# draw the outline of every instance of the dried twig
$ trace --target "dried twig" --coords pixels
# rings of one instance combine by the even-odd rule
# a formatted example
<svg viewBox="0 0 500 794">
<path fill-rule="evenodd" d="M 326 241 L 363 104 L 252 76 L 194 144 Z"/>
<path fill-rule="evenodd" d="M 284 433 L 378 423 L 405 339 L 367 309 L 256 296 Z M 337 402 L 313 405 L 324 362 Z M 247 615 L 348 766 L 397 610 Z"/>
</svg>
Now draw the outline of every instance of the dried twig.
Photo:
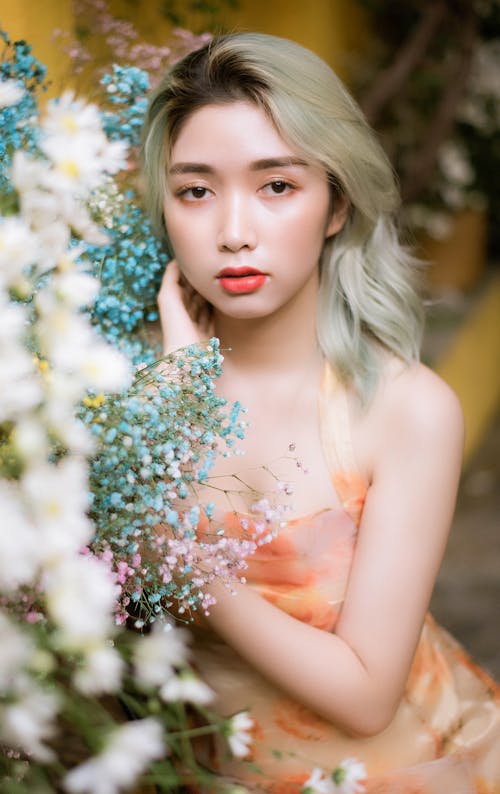
<svg viewBox="0 0 500 794">
<path fill-rule="evenodd" d="M 473 59 L 478 30 L 478 17 L 473 7 L 469 5 L 464 16 L 459 31 L 458 49 L 456 57 L 450 62 L 444 91 L 440 103 L 427 128 L 423 144 L 413 159 L 411 167 L 403 178 L 401 188 L 403 200 L 407 202 L 413 201 L 426 186 L 431 178 L 436 161 L 440 144 L 452 131 L 457 114 L 457 107 L 464 94 Z"/>
<path fill-rule="evenodd" d="M 386 70 L 382 71 L 378 79 L 361 101 L 361 105 L 370 123 L 375 123 L 388 102 L 401 91 L 412 72 L 425 57 L 429 46 L 439 28 L 449 9 L 447 0 L 439 0 L 439 2 L 430 2 L 422 16 L 420 22 L 410 34 L 397 53 L 395 59 Z"/>
</svg>

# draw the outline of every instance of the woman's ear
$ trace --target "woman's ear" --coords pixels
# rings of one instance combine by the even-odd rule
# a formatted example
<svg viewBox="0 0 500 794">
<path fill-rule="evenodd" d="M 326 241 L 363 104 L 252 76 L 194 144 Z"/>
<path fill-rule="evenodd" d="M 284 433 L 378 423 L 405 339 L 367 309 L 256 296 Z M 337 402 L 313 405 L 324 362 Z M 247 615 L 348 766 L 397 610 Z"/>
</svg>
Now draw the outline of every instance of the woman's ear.
<svg viewBox="0 0 500 794">
<path fill-rule="evenodd" d="M 332 212 L 325 230 L 325 239 L 335 235 L 342 229 L 346 222 L 348 217 L 350 206 L 348 198 L 344 195 L 339 195 L 334 198 Z"/>
</svg>

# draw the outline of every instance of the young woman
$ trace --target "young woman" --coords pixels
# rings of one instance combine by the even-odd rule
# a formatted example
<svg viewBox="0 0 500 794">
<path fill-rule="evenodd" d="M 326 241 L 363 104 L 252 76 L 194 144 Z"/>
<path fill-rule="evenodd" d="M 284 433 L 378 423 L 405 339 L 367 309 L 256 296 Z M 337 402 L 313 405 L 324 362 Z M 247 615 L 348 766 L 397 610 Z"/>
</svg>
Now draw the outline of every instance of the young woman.
<svg viewBox="0 0 500 794">
<path fill-rule="evenodd" d="M 259 492 L 269 492 L 269 472 L 293 485 L 292 508 L 273 539 L 248 559 L 247 585 L 238 585 L 236 598 L 223 586 L 212 587 L 217 603 L 203 627 L 196 629 L 196 658 L 202 675 L 217 693 L 216 707 L 226 715 L 248 707 L 255 726 L 251 763 L 229 761 L 221 750 L 211 762 L 230 780 L 243 782 L 250 792 L 298 793 L 316 765 L 331 771 L 344 757 L 356 757 L 367 766 L 367 792 L 454 794 L 500 792 L 500 711 L 496 686 L 468 660 L 461 648 L 426 614 L 453 513 L 462 452 L 463 424 L 458 400 L 447 386 L 417 360 L 422 316 L 413 281 L 414 262 L 399 243 L 393 222 L 399 199 L 391 168 L 356 104 L 327 65 L 310 52 L 289 41 L 258 34 L 223 36 L 176 64 L 152 97 L 145 127 L 144 159 L 152 217 L 174 254 L 158 295 L 166 353 L 214 333 L 227 353 L 217 389 L 229 400 L 240 399 L 248 409 L 249 429 L 241 446 L 245 456 L 219 463 L 215 471 L 220 497 L 217 507 L 227 532 L 258 532 L 260 524 L 245 501 L 224 501 L 236 464 L 240 478 Z"/>
</svg>

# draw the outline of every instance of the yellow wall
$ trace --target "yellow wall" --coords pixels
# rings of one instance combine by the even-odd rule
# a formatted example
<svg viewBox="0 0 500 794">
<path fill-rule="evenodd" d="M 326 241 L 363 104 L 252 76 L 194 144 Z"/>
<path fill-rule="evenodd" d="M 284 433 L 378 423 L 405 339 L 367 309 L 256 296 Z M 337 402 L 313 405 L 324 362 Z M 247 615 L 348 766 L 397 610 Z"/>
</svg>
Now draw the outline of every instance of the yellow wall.
<svg viewBox="0 0 500 794">
<path fill-rule="evenodd" d="M 457 333 L 450 348 L 437 365 L 436 370 L 458 394 L 464 411 L 466 430 L 465 463 L 467 463 L 480 444 L 496 414 L 500 403 L 500 279 L 498 275 L 489 285 L 482 299 Z"/>
<path fill-rule="evenodd" d="M 34 55 L 44 64 L 48 67 L 48 75 L 52 83 L 48 92 L 49 97 L 59 95 L 63 89 L 70 86 L 72 80 L 71 67 L 69 59 L 62 50 L 62 45 L 55 42 L 52 37 L 54 29 L 59 28 L 70 31 L 73 29 L 73 14 L 71 6 L 71 0 L 45 0 L 41 2 L 37 0 L 0 0 L 0 27 L 6 31 L 11 40 L 25 39 L 32 47 Z"/>
<path fill-rule="evenodd" d="M 257 0 L 240 0 L 236 10 L 225 9 L 220 12 L 221 28 L 226 31 L 256 31 L 290 38 L 313 50 L 335 68 L 342 78 L 346 76 L 346 63 L 350 51 L 360 47 L 365 29 L 359 5 L 350 0 Z M 131 19 L 144 37 L 155 44 L 165 43 L 168 39 L 170 27 L 159 12 L 160 0 L 151 0 L 134 5 L 124 0 L 108 0 L 114 13 Z M 199 31 L 201 15 L 186 12 L 186 26 Z"/>
<path fill-rule="evenodd" d="M 237 10 L 225 10 L 220 14 L 224 30 L 253 30 L 291 38 L 313 50 L 336 68 L 342 78 L 346 76 L 346 63 L 350 52 L 361 46 L 364 28 L 358 5 L 347 0 L 240 0 Z M 71 0 L 0 0 L 0 26 L 7 31 L 12 39 L 25 39 L 32 45 L 34 54 L 47 66 L 52 84 L 48 95 L 59 95 L 64 88 L 85 85 L 85 81 L 73 77 L 69 57 L 63 52 L 62 43 L 53 39 L 54 28 L 61 28 L 73 35 L 74 21 Z M 145 40 L 158 44 L 168 43 L 170 27 L 160 13 L 160 0 L 144 0 L 138 3 L 131 3 L 126 0 L 107 0 L 114 14 L 131 20 Z M 197 24 L 196 14 L 187 15 L 187 23 Z M 98 42 L 90 42 L 92 49 L 97 56 L 100 51 Z M 92 19 L 88 23 L 92 29 Z"/>
<path fill-rule="evenodd" d="M 338 71 L 339 75 L 345 78 L 346 72 L 345 64 L 351 50 L 359 46 L 365 29 L 358 4 L 345 0 L 270 0 L 241 0 L 239 9 L 224 16 L 227 27 L 237 30 L 250 30 L 277 35 L 292 39 L 316 52 Z"/>
</svg>

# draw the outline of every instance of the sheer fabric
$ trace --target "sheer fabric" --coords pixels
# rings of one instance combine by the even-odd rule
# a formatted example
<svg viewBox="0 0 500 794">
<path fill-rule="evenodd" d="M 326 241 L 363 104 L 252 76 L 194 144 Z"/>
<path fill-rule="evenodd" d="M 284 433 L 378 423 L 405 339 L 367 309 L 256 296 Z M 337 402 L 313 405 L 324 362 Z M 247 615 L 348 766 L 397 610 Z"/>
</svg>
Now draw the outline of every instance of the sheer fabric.
<svg viewBox="0 0 500 794">
<path fill-rule="evenodd" d="M 206 628 L 195 627 L 195 656 L 201 676 L 217 692 L 216 710 L 225 716 L 248 708 L 255 724 L 251 757 L 245 761 L 231 760 L 221 743 L 203 754 L 205 762 L 232 782 L 241 784 L 251 791 L 272 794 L 298 794 L 315 765 L 331 771 L 341 760 L 352 756 L 364 762 L 367 772 L 366 794 L 500 794 L 500 690 L 493 680 L 472 662 L 461 646 L 427 615 L 402 701 L 390 726 L 376 737 L 352 738 L 290 697 L 256 672 L 238 654 Z M 272 542 L 259 548 L 249 560 L 247 582 L 267 600 L 299 620 L 325 631 L 334 631 L 346 591 L 367 484 L 356 468 L 350 438 L 346 400 L 331 369 L 327 366 L 320 396 L 323 440 L 326 458 L 341 506 L 287 522 Z M 242 532 L 242 519 L 229 512 L 223 519 L 228 535 Z"/>
</svg>

